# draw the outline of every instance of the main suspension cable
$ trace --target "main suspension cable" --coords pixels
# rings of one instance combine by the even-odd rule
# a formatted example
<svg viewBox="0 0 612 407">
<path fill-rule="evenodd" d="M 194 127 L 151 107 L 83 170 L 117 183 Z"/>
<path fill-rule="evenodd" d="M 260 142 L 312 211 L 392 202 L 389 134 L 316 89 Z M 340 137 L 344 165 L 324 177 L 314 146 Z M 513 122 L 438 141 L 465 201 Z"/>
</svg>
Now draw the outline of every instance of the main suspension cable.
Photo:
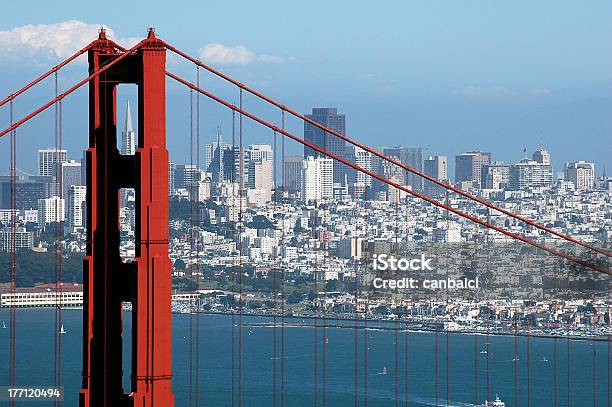
<svg viewBox="0 0 612 407">
<path fill-rule="evenodd" d="M 120 55 L 116 58 L 111 60 L 106 64 L 97 69 L 87 77 L 70 88 L 56 97 L 9 126 L 0 132 L 0 137 L 1 137 L 15 130 L 23 124 L 55 104 L 57 102 L 63 99 L 96 77 L 103 73 L 138 49 L 149 40 L 144 39 Z"/>
<path fill-rule="evenodd" d="M 608 257 L 612 257 L 612 252 L 603 249 L 578 240 L 516 214 L 509 211 L 453 186 L 445 183 L 420 171 L 413 168 L 364 145 L 353 140 L 338 132 L 333 130 L 298 112 L 287 107 L 218 71 L 174 47 L 168 43 L 164 43 L 167 49 L 203 68 L 226 81 L 277 107 L 298 118 L 316 127 L 372 154 L 390 163 L 414 174 L 425 180 L 432 182 L 447 190 L 453 191 L 458 194 L 527 224 L 563 239 L 591 250 L 595 251 Z"/>
<path fill-rule="evenodd" d="M 516 240 L 518 240 L 555 255 L 566 259 L 572 262 L 599 272 L 605 274 L 612 275 L 612 271 L 607 267 L 593 264 L 544 245 L 494 225 L 454 208 L 445 205 L 420 193 L 414 191 L 384 177 L 350 162 L 343 158 L 322 149 L 314 144 L 302 139 L 263 120 L 256 116 L 237 107 L 207 91 L 202 89 L 170 72 L 166 72 L 166 75 L 229 108 L 236 111 L 252 120 L 272 129 L 318 152 L 344 164 L 358 171 L 371 176 L 382 182 L 395 187 L 420 199 L 431 203 L 448 211 L 486 227 L 497 231 Z"/>
</svg>

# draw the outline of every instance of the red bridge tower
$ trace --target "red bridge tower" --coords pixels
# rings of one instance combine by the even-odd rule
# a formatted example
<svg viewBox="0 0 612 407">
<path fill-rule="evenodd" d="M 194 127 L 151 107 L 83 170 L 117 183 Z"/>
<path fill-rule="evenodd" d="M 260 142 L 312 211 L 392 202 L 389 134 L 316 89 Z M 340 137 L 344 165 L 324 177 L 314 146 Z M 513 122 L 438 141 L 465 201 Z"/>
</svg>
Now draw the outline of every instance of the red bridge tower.
<svg viewBox="0 0 612 407">
<path fill-rule="evenodd" d="M 133 407 L 172 407 L 174 403 L 171 371 L 171 265 L 168 253 L 168 153 L 166 148 L 165 77 L 166 48 L 150 29 L 144 45 L 90 81 L 89 88 L 90 133 L 87 154 L 87 252 L 84 261 L 83 379 L 80 400 L 80 407 L 128 406 Z M 138 85 L 138 146 L 134 156 L 120 155 L 117 148 L 116 109 L 116 86 L 125 83 Z M 136 259 L 131 263 L 123 263 L 119 253 L 119 193 L 121 188 L 134 188 L 136 193 Z M 131 389 L 127 393 L 122 387 L 122 302 L 130 302 L 133 308 L 132 324 Z M 125 52 L 106 39 L 105 32 L 101 31 L 99 38 L 89 52 L 89 71 L 93 72 Z"/>
</svg>

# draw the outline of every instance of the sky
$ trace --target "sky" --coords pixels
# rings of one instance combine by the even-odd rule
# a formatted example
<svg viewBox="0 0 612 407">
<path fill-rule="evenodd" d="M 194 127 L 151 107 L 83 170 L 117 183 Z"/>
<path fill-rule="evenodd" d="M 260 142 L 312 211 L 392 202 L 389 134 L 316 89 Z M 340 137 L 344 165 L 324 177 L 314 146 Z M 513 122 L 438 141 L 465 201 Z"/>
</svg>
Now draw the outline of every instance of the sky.
<svg viewBox="0 0 612 407">
<path fill-rule="evenodd" d="M 85 1 L 57 1 L 52 3 L 27 1 L 5 3 L 0 19 L 0 98 L 4 97 L 94 38 L 100 25 L 106 26 L 112 38 L 129 46 L 145 35 L 151 25 L 161 38 L 286 105 L 305 113 L 313 107 L 334 106 L 347 116 L 347 135 L 368 145 L 425 147 L 426 153 L 452 156 L 475 148 L 492 152 L 494 159 L 515 162 L 522 158 L 524 149 L 548 148 L 557 172 L 566 161 L 585 160 L 595 162 L 598 175 L 606 161 L 612 165 L 612 2 L 595 0 L 587 2 L 558 0 L 495 2 L 484 0 L 446 1 L 392 1 L 370 2 L 312 0 L 307 2 L 265 1 L 177 1 L 158 6 L 140 1 L 106 1 L 102 7 Z M 188 90 L 168 83 L 168 144 L 174 162 L 189 161 L 190 96 Z M 63 101 L 63 140 L 72 158 L 78 159 L 87 141 L 87 103 L 85 89 Z M 27 172 L 35 171 L 35 149 L 54 144 L 52 110 L 18 130 L 18 167 Z M 225 139 L 231 138 L 231 113 L 200 98 L 200 136 L 203 144 L 213 139 L 219 125 Z M 52 80 L 14 102 L 15 117 L 29 112 L 54 96 Z M 60 91 L 87 75 L 84 59 L 59 72 Z M 238 91 L 201 72 L 201 85 L 236 103 Z M 273 143 L 272 133 L 245 121 L 245 142 Z M 245 95 L 245 108 L 277 122 L 281 114 Z M 196 69 L 169 55 L 167 68 L 194 81 Z M 119 89 L 119 116 L 123 112 L 126 99 L 136 100 L 133 86 Z M 0 172 L 6 172 L 8 153 L 8 140 L 0 140 Z M 9 122 L 8 105 L 0 108 L 0 128 Z M 288 129 L 302 136 L 301 123 L 288 120 Z M 294 142 L 287 151 L 300 151 Z"/>
</svg>

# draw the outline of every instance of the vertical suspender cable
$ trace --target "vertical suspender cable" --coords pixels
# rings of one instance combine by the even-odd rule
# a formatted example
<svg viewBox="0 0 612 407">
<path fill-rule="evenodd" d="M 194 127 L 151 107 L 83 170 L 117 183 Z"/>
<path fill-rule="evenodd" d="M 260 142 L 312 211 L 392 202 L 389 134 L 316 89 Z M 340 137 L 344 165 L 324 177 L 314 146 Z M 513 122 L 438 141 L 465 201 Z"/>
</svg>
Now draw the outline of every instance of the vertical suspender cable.
<svg viewBox="0 0 612 407">
<path fill-rule="evenodd" d="M 231 391 L 231 403 L 232 407 L 235 407 L 235 403 L 236 387 L 235 389 L 236 374 L 235 370 L 236 364 L 235 358 L 236 338 L 235 320 L 236 302 L 236 252 L 239 244 L 238 243 L 239 234 L 237 232 L 236 227 L 234 227 L 233 234 L 235 247 L 234 248 L 232 256 L 232 286 L 231 290 L 232 296 L 231 305 Z M 231 210 L 230 212 L 231 220 L 236 225 L 234 213 L 235 209 L 236 185 L 235 168 L 234 161 L 232 163 L 230 177 L 232 187 Z M 230 156 L 231 160 L 233 161 L 236 147 L 235 138 L 235 116 L 236 112 L 232 109 L 232 148 Z M 217 145 L 220 163 L 222 162 L 222 155 L 223 153 L 220 145 Z"/>
<path fill-rule="evenodd" d="M 239 125 L 239 214 L 238 218 L 239 224 L 239 269 L 240 273 L 239 278 L 239 296 L 240 300 L 239 305 L 239 406 L 242 407 L 244 403 L 243 396 L 243 383 L 244 379 L 243 364 L 243 308 L 244 304 L 243 295 L 243 277 L 244 273 L 242 261 L 242 242 L 243 220 L 243 204 L 244 180 L 243 123 L 243 116 L 242 112 L 243 104 L 243 91 L 240 87 L 239 94 L 239 104 L 240 108 Z"/>
<path fill-rule="evenodd" d="M 200 93 L 196 92 L 196 125 L 195 129 L 196 133 L 196 173 L 198 177 L 196 186 L 197 190 L 196 197 L 196 238 L 195 242 L 196 254 L 196 272 L 197 276 L 196 289 L 197 294 L 196 299 L 196 325 L 195 340 L 196 344 L 195 353 L 195 406 L 199 407 L 199 370 L 200 354 L 199 350 L 200 346 L 200 297 L 199 293 L 200 265 L 199 252 L 201 219 L 200 189 L 199 179 L 200 173 Z M 200 88 L 200 77 L 199 66 L 196 65 L 196 84 Z"/>
<path fill-rule="evenodd" d="M 323 271 L 322 275 L 323 293 L 322 323 L 323 335 L 322 351 L 323 355 L 322 363 L 323 373 L 323 407 L 326 407 L 327 373 L 326 369 L 327 363 L 327 344 L 328 340 L 327 335 L 327 321 L 326 317 L 327 295 L 327 287 L 326 274 L 329 269 L 328 246 L 328 226 L 327 221 L 329 214 L 329 205 L 327 202 L 324 206 L 323 212 L 321 234 L 322 238 L 323 258 Z"/>
<path fill-rule="evenodd" d="M 406 321 L 405 326 L 404 350 L 405 354 L 405 381 L 404 385 L 405 401 L 405 407 L 409 407 L 409 382 L 410 376 L 409 361 L 409 334 L 408 323 L 409 325 L 408 316 L 408 306 L 406 303 L 405 317 Z M 406 258 L 408 258 L 408 225 L 409 203 L 408 196 L 406 196 L 406 212 L 405 216 L 406 226 Z"/>
<path fill-rule="evenodd" d="M 17 268 L 16 245 L 16 224 L 17 220 L 16 213 L 16 130 L 12 130 L 10 140 L 10 164 L 11 186 L 11 242 L 10 246 L 11 254 L 11 284 L 10 288 L 12 297 L 10 312 L 10 327 L 9 364 L 9 385 L 13 388 L 16 384 L 16 307 L 15 301 Z M 10 123 L 13 124 L 13 102 L 11 99 L 10 104 Z M 9 402 L 9 407 L 14 407 L 16 401 L 12 398 Z"/>
<path fill-rule="evenodd" d="M 597 406 L 597 368 L 596 364 L 597 360 L 597 353 L 596 349 L 597 341 L 594 339 L 592 340 L 593 356 L 593 406 Z"/>
<path fill-rule="evenodd" d="M 277 272 L 278 270 L 275 266 L 272 270 L 273 274 L 273 352 L 272 363 L 273 361 L 273 407 L 276 407 L 277 403 Z M 276 165 L 277 167 L 277 158 L 276 154 L 277 150 L 276 142 L 277 134 L 275 130 L 273 132 L 273 154 L 272 161 L 273 195 L 273 203 L 278 204 L 278 196 L 277 185 L 278 187 Z M 279 253 L 276 253 L 276 258 L 274 263 L 278 264 Z M 275 213 L 279 213 L 278 205 L 275 210 Z M 275 250 L 279 250 L 277 245 Z"/>
<path fill-rule="evenodd" d="M 54 382 L 57 386 L 58 372 L 58 359 L 59 331 L 59 306 L 57 299 L 60 292 L 59 279 L 59 252 L 60 238 L 59 234 L 60 214 L 59 200 L 55 206 L 54 221 L 55 231 L 54 229 L 55 237 L 54 263 L 55 273 L 55 300 L 54 315 L 55 319 L 53 327 L 54 347 Z M 59 133 L 58 129 L 59 115 L 59 106 L 57 101 L 54 105 L 54 164 L 55 168 L 54 187 L 54 195 L 57 197 L 62 197 L 61 191 L 59 190 L 60 186 L 61 170 L 61 157 L 59 149 Z M 58 94 L 58 77 L 57 70 L 54 74 L 54 88 L 55 98 Z"/>
<path fill-rule="evenodd" d="M 556 334 L 553 340 L 553 377 L 554 407 L 558 407 L 558 400 L 557 387 L 558 389 L 557 378 L 557 339 Z"/>
<path fill-rule="evenodd" d="M 59 263 L 58 268 L 58 277 L 60 288 L 60 292 L 58 300 L 58 324 L 56 324 L 56 329 L 61 329 L 63 325 L 62 305 L 63 279 L 62 275 L 63 271 L 63 263 L 61 241 L 63 234 L 63 223 L 58 222 L 60 238 L 58 252 L 58 259 Z M 61 386 L 62 382 L 62 335 L 58 330 L 57 368 L 57 382 L 56 386 Z M 59 144 L 60 152 L 63 148 L 62 109 L 62 101 L 59 101 Z M 63 178 L 63 173 L 60 178 L 60 191 L 64 191 Z M 60 407 L 61 401 L 56 399 L 56 405 Z"/>
<path fill-rule="evenodd" d="M 364 326 L 364 406 L 368 407 L 368 318 L 369 308 L 370 292 L 369 285 L 365 285 L 364 288 L 366 292 L 365 295 Z M 365 252 L 365 258 L 368 259 L 369 243 L 369 222 L 368 199 L 369 191 L 366 189 L 364 204 L 365 232 L 366 243 Z M 365 283 L 365 278 L 367 274 L 365 269 L 363 273 Z"/>
<path fill-rule="evenodd" d="M 354 258 L 355 263 L 354 294 L 354 307 L 353 311 L 354 325 L 354 387 L 355 394 L 354 397 L 355 407 L 358 407 L 359 403 L 359 328 L 358 315 L 359 283 L 359 273 L 361 261 L 361 257 L 356 255 L 361 252 L 362 239 L 361 239 L 361 223 L 358 221 L 361 219 L 360 202 L 363 198 L 363 195 L 357 199 L 355 206 L 355 213 L 357 221 L 355 223 L 357 226 L 356 241 L 355 245 L 360 245 L 354 249 L 356 252 Z"/>
<path fill-rule="evenodd" d="M 284 407 L 284 374 L 285 362 L 284 349 L 285 339 L 284 335 L 285 313 L 285 265 L 281 264 L 281 275 L 281 407 Z M 281 193 L 280 197 L 281 209 L 281 214 L 284 206 L 285 178 L 285 137 L 282 137 L 281 142 Z M 282 242 L 282 255 L 284 259 L 285 243 L 285 233 L 284 216 L 283 219 L 283 224 L 281 236 Z M 284 110 L 281 110 L 281 129 L 284 130 L 285 124 L 285 114 Z"/>
<path fill-rule="evenodd" d="M 513 315 L 514 323 L 514 380 L 514 391 L 515 401 L 514 406 L 518 406 L 519 395 L 518 382 L 518 338 L 517 313 L 514 309 L 514 317 Z"/>
<path fill-rule="evenodd" d="M 477 333 L 474 336 L 474 404 L 478 406 L 479 400 L 479 387 L 478 389 L 479 383 L 479 360 L 478 362 L 479 355 L 478 346 L 479 348 L 478 337 Z M 477 258 L 478 251 L 477 246 L 478 248 L 478 242 L 476 238 L 475 243 L 475 254 L 474 258 Z M 476 299 L 476 304 L 479 304 L 479 300 L 478 289 L 475 293 Z M 478 278 L 478 264 L 476 267 L 476 278 Z"/>
<path fill-rule="evenodd" d="M 395 307 L 395 403 L 396 407 L 399 407 L 399 313 L 398 308 L 399 306 L 396 302 Z M 396 194 L 395 211 L 395 250 L 398 258 L 400 258 L 400 253 L 399 226 L 399 210 L 400 190 L 393 190 Z M 399 289 L 395 288 L 397 298 L 399 293 Z"/>
<path fill-rule="evenodd" d="M 192 175 L 189 178 L 190 223 L 189 227 L 190 241 L 190 259 L 193 259 L 194 245 L 194 178 L 193 174 L 194 156 L 194 134 L 193 111 L 193 90 L 190 89 L 189 99 L 190 105 L 190 109 L 189 113 L 190 119 L 190 171 Z M 193 301 L 191 297 L 189 300 L 189 341 L 188 354 L 189 374 L 188 397 L 188 403 L 189 407 L 193 406 L 193 383 L 194 381 L 193 368 Z M 191 295 L 194 290 L 194 266 L 190 260 L 189 268 L 189 284 Z"/>
<path fill-rule="evenodd" d="M 450 334 L 447 327 L 444 327 L 445 346 L 446 366 L 446 406 L 448 407 L 450 400 L 450 347 Z M 446 308 L 444 312 L 445 316 L 449 315 L 448 314 L 448 304 L 450 304 L 450 295 L 447 286 L 446 289 Z M 447 234 L 450 227 L 450 213 L 446 210 L 446 222 Z M 450 200 L 448 191 L 447 189 L 446 194 L 447 205 L 450 205 Z M 448 282 L 448 267 L 446 267 L 446 278 Z"/>
<path fill-rule="evenodd" d="M 527 407 L 531 407 L 531 320 L 530 318 L 526 321 L 527 325 Z"/>
<path fill-rule="evenodd" d="M 570 338 L 571 320 L 571 316 L 568 317 L 566 337 L 567 341 L 567 407 L 571 407 L 571 342 Z M 567 285 L 568 293 L 570 288 L 569 279 L 569 272 L 567 278 Z"/>
<path fill-rule="evenodd" d="M 317 379 L 318 363 L 317 338 L 318 320 L 317 318 L 318 314 L 318 304 L 317 306 L 318 297 L 317 268 L 315 268 L 313 275 L 314 292 L 313 307 L 314 312 L 313 325 L 314 326 L 313 333 L 313 406 L 317 407 L 318 403 L 318 377 Z M 315 233 L 320 232 L 317 223 L 318 223 L 320 203 L 317 199 L 315 203 Z M 317 255 L 315 262 L 318 263 L 318 257 Z"/>
</svg>

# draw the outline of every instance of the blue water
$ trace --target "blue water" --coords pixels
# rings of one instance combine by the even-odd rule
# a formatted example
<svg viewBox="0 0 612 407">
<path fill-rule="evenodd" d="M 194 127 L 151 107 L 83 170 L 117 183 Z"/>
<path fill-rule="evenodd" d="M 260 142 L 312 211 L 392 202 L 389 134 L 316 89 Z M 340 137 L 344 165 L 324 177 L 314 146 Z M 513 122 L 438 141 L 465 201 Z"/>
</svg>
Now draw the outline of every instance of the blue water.
<svg viewBox="0 0 612 407">
<path fill-rule="evenodd" d="M 398 363 L 396 375 L 396 335 L 394 331 L 374 330 L 359 330 L 357 351 L 358 391 L 359 405 L 364 405 L 366 377 L 368 406 L 394 406 L 397 397 L 401 405 L 420 406 L 436 406 L 436 333 L 398 333 L 397 359 Z M 230 406 L 232 398 L 232 330 L 231 315 L 201 315 L 200 320 L 200 406 Z M 25 309 L 17 311 L 17 380 L 19 385 L 48 386 L 53 384 L 54 309 Z M 323 405 L 324 392 L 328 406 L 355 406 L 355 331 L 349 322 L 346 328 L 327 328 L 326 363 L 326 388 L 323 392 L 323 334 L 321 328 L 317 329 L 317 405 Z M 438 404 L 442 406 L 472 406 L 475 398 L 475 339 L 479 341 L 478 350 L 484 349 L 487 337 L 455 334 L 448 335 L 448 370 L 447 365 L 447 335 L 441 332 L 438 336 Z M 273 374 L 273 327 L 243 326 L 242 392 L 238 390 L 238 360 L 235 369 L 236 381 L 234 399 L 237 406 L 241 395 L 244 406 L 271 406 L 274 398 Z M 314 406 L 314 329 L 307 327 L 286 327 L 285 332 L 285 406 Z M 608 406 L 608 344 L 602 341 L 595 344 L 595 354 L 592 341 L 572 341 L 570 345 L 571 363 L 571 406 L 594 406 L 593 363 L 595 357 L 596 365 L 598 406 Z M 81 366 L 81 310 L 64 310 L 63 319 L 67 334 L 63 336 L 63 382 L 66 406 L 77 406 Z M 489 342 L 491 395 L 499 394 L 509 407 L 515 407 L 514 337 L 490 337 Z M 553 340 L 548 338 L 531 338 L 531 406 L 554 406 L 553 369 Z M 190 315 L 174 314 L 173 319 L 173 347 L 174 389 L 177 406 L 188 406 Z M 567 406 L 567 341 L 560 338 L 557 342 L 557 389 L 559 406 Z M 518 394 L 520 406 L 526 406 L 528 397 L 527 362 L 527 338 L 521 336 L 518 340 Z M 0 329 L 0 386 L 8 383 L 8 329 Z M 486 355 L 478 354 L 479 402 L 483 402 L 487 393 Z M 281 371 L 280 348 L 280 329 L 277 329 L 277 405 L 280 405 Z M 262 317 L 245 317 L 245 323 L 266 322 Z M 8 310 L 0 310 L 0 321 L 9 321 Z M 28 402 L 26 406 L 46 406 L 52 403 Z M 365 364 L 365 334 L 368 341 L 366 373 Z M 406 367 L 406 339 L 408 343 L 408 375 Z M 125 323 L 129 326 L 131 315 L 126 312 Z M 408 376 L 408 394 L 404 391 Z M 127 358 L 124 371 L 129 372 Z M 195 325 L 196 317 L 192 315 L 191 322 Z"/>
</svg>

